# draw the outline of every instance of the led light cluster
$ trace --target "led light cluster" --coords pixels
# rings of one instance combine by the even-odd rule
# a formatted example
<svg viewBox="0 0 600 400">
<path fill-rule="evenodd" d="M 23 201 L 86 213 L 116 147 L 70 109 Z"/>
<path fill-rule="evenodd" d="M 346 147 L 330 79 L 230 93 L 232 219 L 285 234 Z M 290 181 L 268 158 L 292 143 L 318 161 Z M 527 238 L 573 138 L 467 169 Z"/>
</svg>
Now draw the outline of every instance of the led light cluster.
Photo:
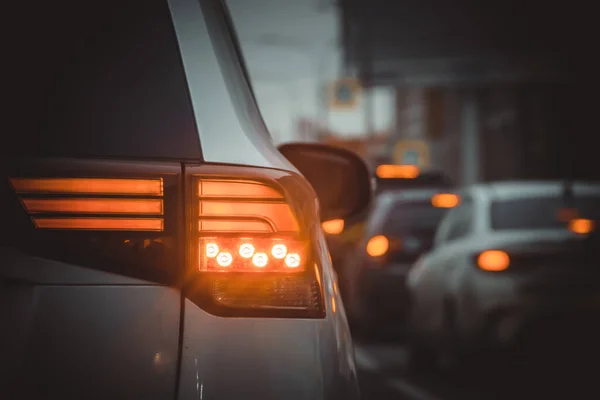
<svg viewBox="0 0 600 400">
<path fill-rule="evenodd" d="M 200 255 L 200 269 L 211 271 L 293 271 L 300 270 L 303 250 L 299 242 L 291 240 L 272 239 L 218 238 L 202 238 L 200 246 L 204 253 Z"/>
</svg>

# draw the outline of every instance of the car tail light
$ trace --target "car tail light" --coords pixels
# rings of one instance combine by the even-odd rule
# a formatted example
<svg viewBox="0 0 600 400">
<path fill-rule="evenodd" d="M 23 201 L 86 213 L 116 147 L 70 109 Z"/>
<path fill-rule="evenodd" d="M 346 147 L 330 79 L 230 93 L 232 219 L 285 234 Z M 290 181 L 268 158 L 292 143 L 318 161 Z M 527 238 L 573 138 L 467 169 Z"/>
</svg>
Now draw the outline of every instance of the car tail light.
<svg viewBox="0 0 600 400">
<path fill-rule="evenodd" d="M 480 269 L 487 271 L 494 272 L 498 272 L 506 270 L 510 264 L 510 259 L 509 255 L 505 252 L 501 250 L 487 250 L 480 253 L 477 257 L 477 264 Z"/>
<path fill-rule="evenodd" d="M 84 268 L 91 268 L 163 284 L 175 284 L 183 277 L 184 269 L 178 245 L 183 228 L 181 210 L 181 163 L 152 163 L 99 160 L 53 159 L 31 159 L 3 165 L 1 170 L 0 195 L 3 205 L 0 218 L 3 222 L 2 243 L 31 255 Z"/>
<path fill-rule="evenodd" d="M 387 237 L 383 235 L 376 235 L 370 239 L 367 243 L 366 248 L 367 254 L 372 257 L 379 257 L 383 256 L 388 252 L 389 246 L 389 241 Z"/>
<path fill-rule="evenodd" d="M 420 172 L 418 166 L 414 165 L 396 165 L 385 164 L 379 165 L 376 169 L 376 173 L 377 177 L 384 179 L 391 179 L 395 178 L 406 179 L 414 179 L 418 177 Z"/>
<path fill-rule="evenodd" d="M 198 276 L 196 287 L 201 287 L 203 306 L 207 311 L 219 315 L 251 316 L 258 314 L 265 316 L 303 315 L 308 316 L 319 316 L 323 313 L 319 270 L 313 256 L 310 238 L 293 207 L 284 194 L 283 189 L 274 183 L 258 180 L 246 180 L 197 176 L 192 176 L 193 202 L 197 206 L 192 225 L 192 241 L 196 250 L 192 255 L 192 267 Z"/>
<path fill-rule="evenodd" d="M 163 213 L 163 179 L 116 179 L 94 178 L 11 178 L 10 182 L 21 201 L 25 210 L 29 215 L 35 227 L 42 229 L 89 230 L 160 231 L 164 230 Z"/>
<path fill-rule="evenodd" d="M 331 235 L 337 235 L 341 233 L 344 229 L 344 220 L 342 219 L 336 219 L 334 220 L 326 221 L 322 223 L 322 228 L 325 233 Z"/>
<path fill-rule="evenodd" d="M 440 193 L 434 195 L 431 199 L 431 203 L 434 207 L 439 208 L 452 208 L 458 206 L 460 203 L 460 198 L 458 195 L 450 193 Z"/>
<path fill-rule="evenodd" d="M 580 218 L 576 218 L 571 220 L 568 224 L 568 228 L 571 232 L 582 235 L 586 235 L 594 231 L 595 227 L 595 224 L 593 220 Z"/>
</svg>

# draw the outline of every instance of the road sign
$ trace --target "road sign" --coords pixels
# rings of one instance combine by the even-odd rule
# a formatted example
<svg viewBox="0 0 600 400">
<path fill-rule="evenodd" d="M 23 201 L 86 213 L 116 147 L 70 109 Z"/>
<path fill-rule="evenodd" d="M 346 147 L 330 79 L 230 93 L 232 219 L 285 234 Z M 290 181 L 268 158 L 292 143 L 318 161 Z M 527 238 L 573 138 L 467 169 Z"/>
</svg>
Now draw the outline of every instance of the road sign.
<svg viewBox="0 0 600 400">
<path fill-rule="evenodd" d="M 393 159 L 396 164 L 407 165 L 415 165 L 421 168 L 425 168 L 430 166 L 430 155 L 429 146 L 424 142 L 420 140 L 400 140 L 395 144 L 393 152 Z"/>
<path fill-rule="evenodd" d="M 332 84 L 329 91 L 329 106 L 333 109 L 352 109 L 356 107 L 358 103 L 358 98 L 361 91 L 361 85 L 356 79 L 348 78 L 337 80 Z"/>
</svg>

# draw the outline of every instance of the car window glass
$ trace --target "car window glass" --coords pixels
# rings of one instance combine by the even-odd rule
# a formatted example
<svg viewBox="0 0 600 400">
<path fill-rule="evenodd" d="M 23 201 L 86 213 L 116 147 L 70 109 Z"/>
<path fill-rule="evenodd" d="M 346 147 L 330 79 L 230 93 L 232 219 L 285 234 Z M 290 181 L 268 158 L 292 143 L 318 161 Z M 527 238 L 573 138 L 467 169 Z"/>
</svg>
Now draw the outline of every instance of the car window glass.
<svg viewBox="0 0 600 400">
<path fill-rule="evenodd" d="M 565 203 L 564 199 L 558 196 L 547 196 L 541 197 L 517 198 L 493 201 L 491 205 L 491 226 L 493 230 L 536 229 L 563 229 L 565 225 L 565 221 L 560 218 L 559 211 L 565 207 Z M 590 219 L 596 221 L 600 221 L 600 196 L 579 196 L 574 198 L 572 203 L 568 206 L 577 210 L 577 215 L 582 218 Z"/>
<path fill-rule="evenodd" d="M 45 156 L 201 159 L 199 137 L 177 41 L 167 0 L 133 0 L 125 3 L 119 0 L 86 1 L 64 0 L 50 1 L 32 0 L 24 2 L 9 2 L 5 15 L 26 15 L 26 26 L 36 26 L 35 32 L 45 32 L 42 36 L 24 28 L 22 18 L 13 19 L 19 26 L 14 28 L 15 34 L 4 49 L 7 83 L 3 89 L 11 111 L 5 113 L 4 125 L 17 128 L 9 132 L 10 145 L 0 146 L 8 156 Z"/>
</svg>

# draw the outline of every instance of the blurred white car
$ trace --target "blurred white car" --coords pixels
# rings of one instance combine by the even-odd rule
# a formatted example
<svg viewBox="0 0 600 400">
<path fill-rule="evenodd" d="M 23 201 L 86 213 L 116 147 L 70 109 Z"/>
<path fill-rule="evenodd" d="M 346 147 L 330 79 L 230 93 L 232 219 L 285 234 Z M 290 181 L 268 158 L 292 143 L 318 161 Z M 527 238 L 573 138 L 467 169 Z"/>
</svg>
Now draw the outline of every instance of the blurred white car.
<svg viewBox="0 0 600 400">
<path fill-rule="evenodd" d="M 509 348 L 528 341 L 528 336 L 549 336 L 553 329 L 541 332 L 534 329 L 550 326 L 557 329 L 554 318 L 587 315 L 582 321 L 593 321 L 600 310 L 600 262 L 596 225 L 600 220 L 600 185 L 575 182 L 568 186 L 561 182 L 506 182 L 473 186 L 461 192 L 461 204 L 447 214 L 437 231 L 433 249 L 418 260 L 410 270 L 407 281 L 410 311 L 410 356 L 414 366 L 430 366 L 440 355 L 464 356 L 492 348 Z M 577 325 L 568 325 L 579 332 Z"/>
</svg>

